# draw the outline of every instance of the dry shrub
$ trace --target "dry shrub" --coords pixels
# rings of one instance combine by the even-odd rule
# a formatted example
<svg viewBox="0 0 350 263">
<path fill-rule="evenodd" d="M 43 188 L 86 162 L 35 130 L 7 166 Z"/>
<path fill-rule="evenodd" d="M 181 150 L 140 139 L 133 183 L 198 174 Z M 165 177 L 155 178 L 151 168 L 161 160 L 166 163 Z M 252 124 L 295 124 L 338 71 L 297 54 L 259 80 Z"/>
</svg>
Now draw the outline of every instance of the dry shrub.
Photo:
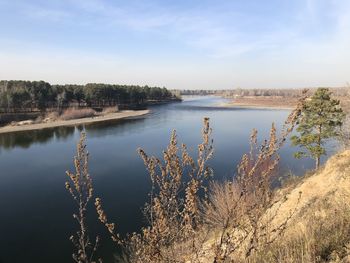
<svg viewBox="0 0 350 263">
<path fill-rule="evenodd" d="M 209 200 L 208 204 L 204 204 L 202 209 L 204 218 L 204 222 L 211 228 L 216 229 L 220 229 L 225 226 L 226 220 L 231 218 L 234 216 L 233 213 L 238 213 L 238 205 L 237 201 L 240 197 L 240 192 L 236 185 L 231 182 L 225 182 L 221 183 L 217 182 L 213 182 L 210 186 Z"/>
<path fill-rule="evenodd" d="M 271 129 L 270 139 L 266 141 L 258 148 L 257 139 L 257 131 L 253 130 L 251 137 L 251 149 L 249 154 L 243 155 L 241 162 L 238 167 L 237 175 L 232 182 L 221 184 L 223 185 L 214 187 L 211 193 L 210 202 L 204 207 L 206 222 L 212 222 L 215 217 L 219 232 L 214 240 L 214 255 L 213 262 L 224 262 L 235 259 L 246 259 L 250 257 L 252 253 L 258 250 L 268 242 L 272 242 L 272 237 L 269 236 L 270 230 L 269 225 L 273 216 L 266 217 L 267 212 L 276 202 L 274 199 L 274 192 L 271 186 L 275 169 L 278 163 L 276 130 L 273 125 Z"/>
<path fill-rule="evenodd" d="M 174 130 L 168 147 L 163 153 L 163 161 L 155 157 L 150 157 L 140 148 L 139 152 L 149 173 L 152 183 L 152 190 L 150 194 L 150 201 L 145 207 L 145 215 L 149 222 L 149 226 L 142 229 L 141 234 L 132 234 L 127 242 L 128 251 L 131 262 L 184 262 L 186 256 L 193 254 L 197 249 L 195 235 L 201 225 L 200 208 L 200 191 L 206 192 L 205 181 L 208 180 L 212 172 L 206 164 L 213 154 L 212 140 L 210 139 L 211 129 L 209 126 L 209 119 L 205 118 L 202 133 L 203 142 L 198 147 L 198 155 L 196 161 L 190 156 L 185 145 L 178 146 L 176 133 Z M 190 251 L 182 251 L 186 247 L 181 247 L 181 244 L 191 242 Z"/>
<path fill-rule="evenodd" d="M 70 239 L 75 247 L 75 251 L 72 255 L 74 261 L 78 263 L 92 263 L 96 262 L 94 258 L 100 238 L 96 237 L 95 242 L 91 242 L 88 234 L 88 230 L 86 222 L 87 211 L 87 207 L 93 195 L 93 188 L 92 181 L 88 169 L 88 153 L 86 149 L 85 140 L 86 136 L 83 132 L 77 146 L 77 155 L 74 157 L 75 173 L 67 171 L 66 173 L 71 181 L 66 183 L 66 188 L 73 198 L 77 206 L 78 210 L 77 214 L 73 214 L 73 218 L 77 221 L 79 228 L 75 235 L 71 235 Z M 102 262 L 100 258 L 98 262 Z"/>
<path fill-rule="evenodd" d="M 59 117 L 59 113 L 55 111 L 51 112 L 46 113 L 45 118 L 43 119 L 52 120 L 57 120 Z"/>
<path fill-rule="evenodd" d="M 120 110 L 118 110 L 118 106 L 114 106 L 112 107 L 108 107 L 103 109 L 102 114 L 107 114 L 116 113 Z"/>
<path fill-rule="evenodd" d="M 34 121 L 35 124 L 42 123 L 44 119 L 43 116 L 42 117 L 41 115 L 37 117 Z"/>
<path fill-rule="evenodd" d="M 212 173 L 211 169 L 206 164 L 213 154 L 212 140 L 210 139 L 211 131 L 209 124 L 209 119 L 205 118 L 202 133 L 203 142 L 198 146 L 198 155 L 195 161 L 189 154 L 185 145 L 178 146 L 176 131 L 173 131 L 168 147 L 163 153 L 163 160 L 153 156 L 149 157 L 144 150 L 140 149 L 138 151 L 143 160 L 151 179 L 152 185 L 150 196 L 150 201 L 145 205 L 144 213 L 149 225 L 141 229 L 141 233 L 133 233 L 123 240 L 114 233 L 114 225 L 108 222 L 105 212 L 103 211 L 100 199 L 96 199 L 96 206 L 100 220 L 107 228 L 113 239 L 118 245 L 122 245 L 126 256 L 125 261 L 141 263 L 154 262 L 185 262 L 187 258 L 198 257 L 197 253 L 201 250 L 205 236 L 198 235 L 199 228 L 203 225 L 200 210 L 200 195 L 206 200 L 206 182 L 210 177 Z M 197 262 L 192 259 L 191 262 Z"/>
<path fill-rule="evenodd" d="M 264 140 L 260 146 L 258 143 L 257 134 L 257 130 L 253 129 L 250 140 L 250 152 L 244 155 L 238 167 L 236 176 L 231 182 L 227 182 L 221 185 L 215 185 L 212 189 L 208 204 L 204 205 L 205 222 L 216 225 L 219 231 L 213 241 L 214 247 L 214 254 L 212 262 L 223 262 L 235 260 L 236 261 L 240 260 L 247 261 L 251 256 L 260 251 L 266 246 L 274 242 L 277 238 L 283 234 L 287 224 L 293 215 L 293 211 L 280 223 L 276 225 L 271 224 L 278 214 L 279 209 L 279 205 L 285 198 L 285 196 L 276 196 L 272 184 L 276 178 L 275 173 L 279 160 L 278 150 L 284 145 L 287 138 L 292 131 L 300 115 L 302 107 L 307 96 L 305 91 L 303 96 L 300 100 L 297 107 L 288 117 L 283 128 L 280 136 L 278 137 L 274 124 L 272 124 L 269 140 Z"/>
<path fill-rule="evenodd" d="M 64 120 L 68 120 L 75 119 L 91 117 L 95 116 L 96 112 L 92 109 L 90 108 L 80 109 L 76 109 L 72 108 L 66 110 L 60 115 L 60 119 Z"/>
<path fill-rule="evenodd" d="M 46 123 L 56 121 L 59 117 L 59 113 L 57 111 L 54 111 L 50 112 L 46 112 L 45 114 L 41 115 L 38 116 L 34 121 L 34 123 L 38 124 L 41 123 Z"/>
</svg>

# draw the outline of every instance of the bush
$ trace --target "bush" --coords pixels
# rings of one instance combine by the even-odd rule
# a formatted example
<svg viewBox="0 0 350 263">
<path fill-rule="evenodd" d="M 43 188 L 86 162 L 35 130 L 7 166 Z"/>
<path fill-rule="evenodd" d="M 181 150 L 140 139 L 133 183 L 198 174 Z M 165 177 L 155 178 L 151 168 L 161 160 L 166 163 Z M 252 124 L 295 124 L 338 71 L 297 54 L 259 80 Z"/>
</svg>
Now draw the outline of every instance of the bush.
<svg viewBox="0 0 350 263">
<path fill-rule="evenodd" d="M 118 108 L 118 106 L 113 106 L 115 107 L 110 107 L 104 108 L 102 113 L 105 114 L 115 113 L 119 111 Z"/>
<path fill-rule="evenodd" d="M 74 119 L 91 117 L 95 116 L 96 112 L 92 109 L 89 108 L 85 109 L 68 109 L 64 111 L 60 117 L 60 119 L 65 120 L 69 120 Z"/>
</svg>

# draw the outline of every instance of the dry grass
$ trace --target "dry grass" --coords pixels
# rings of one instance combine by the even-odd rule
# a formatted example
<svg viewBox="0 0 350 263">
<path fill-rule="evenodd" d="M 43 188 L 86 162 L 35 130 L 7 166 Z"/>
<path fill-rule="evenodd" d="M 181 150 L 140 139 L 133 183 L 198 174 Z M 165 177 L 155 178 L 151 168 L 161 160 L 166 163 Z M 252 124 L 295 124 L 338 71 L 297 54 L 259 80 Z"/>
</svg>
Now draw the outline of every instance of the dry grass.
<svg viewBox="0 0 350 263">
<path fill-rule="evenodd" d="M 92 109 L 87 108 L 85 109 L 75 109 L 71 108 L 66 110 L 60 115 L 60 119 L 65 120 L 69 120 L 83 118 L 92 117 L 96 115 L 96 112 Z"/>
<path fill-rule="evenodd" d="M 45 116 L 43 121 L 46 122 L 54 121 L 58 119 L 59 117 L 59 113 L 56 111 L 52 111 L 54 112 L 48 112 Z"/>
<path fill-rule="evenodd" d="M 41 115 L 36 118 L 34 123 L 36 124 L 43 123 L 51 122 L 55 121 L 59 119 L 59 112 L 55 111 L 50 111 L 52 112 L 47 112 L 43 115 Z"/>
<path fill-rule="evenodd" d="M 115 113 L 119 111 L 118 108 L 118 106 L 113 106 L 115 107 L 108 107 L 103 109 L 102 113 L 103 115 L 106 114 Z"/>
<path fill-rule="evenodd" d="M 327 203 L 308 209 L 306 216 L 299 219 L 298 225 L 292 225 L 289 229 L 290 233 L 282 237 L 274 244 L 255 254 L 251 261 L 256 263 L 261 262 L 285 262 L 289 263 L 300 262 L 349 262 L 350 258 L 350 209 L 348 205 L 338 205 Z"/>
<path fill-rule="evenodd" d="M 243 97 L 238 97 L 229 103 L 230 106 L 237 106 L 258 107 L 263 107 L 282 108 L 290 108 L 292 109 L 296 106 L 298 102 L 298 98 L 287 98 L 280 96 L 245 96 Z"/>
<path fill-rule="evenodd" d="M 307 177 L 292 189 L 280 189 L 281 192 L 286 191 L 287 200 L 279 205 L 279 213 L 275 220 L 276 224 L 286 217 L 291 207 L 295 207 L 295 216 L 290 222 L 284 235 L 276 240 L 276 242 L 256 253 L 252 262 L 350 262 L 349 254 L 350 232 L 350 151 L 345 151 L 334 156 L 328 161 L 324 167 L 312 175 Z M 298 195 L 301 191 L 302 193 L 297 203 Z"/>
</svg>

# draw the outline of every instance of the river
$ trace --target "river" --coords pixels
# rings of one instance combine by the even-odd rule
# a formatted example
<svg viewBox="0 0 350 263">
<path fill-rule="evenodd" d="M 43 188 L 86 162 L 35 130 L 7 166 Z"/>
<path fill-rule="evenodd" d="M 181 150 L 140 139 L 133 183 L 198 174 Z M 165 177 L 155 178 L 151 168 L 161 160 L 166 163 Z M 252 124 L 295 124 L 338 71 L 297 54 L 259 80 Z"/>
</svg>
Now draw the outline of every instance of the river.
<svg viewBox="0 0 350 263">
<path fill-rule="evenodd" d="M 249 134 L 254 127 L 258 129 L 260 138 L 267 137 L 273 120 L 279 129 L 290 111 L 286 110 L 222 108 L 215 106 L 225 99 L 216 97 L 188 97 L 182 102 L 150 107 L 152 113 L 144 117 L 130 120 L 121 120 L 89 125 L 85 127 L 65 127 L 0 135 L 0 263 L 32 262 L 41 263 L 71 262 L 72 245 L 68 239 L 77 227 L 73 218 L 74 204 L 64 185 L 67 178 L 65 171 L 73 168 L 72 159 L 75 153 L 75 145 L 79 138 L 80 132 L 85 129 L 87 136 L 87 146 L 90 153 L 90 172 L 94 182 L 95 194 L 103 199 L 104 206 L 109 218 L 117 223 L 117 228 L 122 234 L 138 230 L 143 223 L 141 209 L 147 198 L 150 182 L 142 161 L 135 150 L 141 146 L 147 153 L 161 156 L 161 151 L 167 146 L 172 128 L 177 130 L 179 142 L 185 142 L 190 150 L 194 151 L 200 142 L 203 117 L 209 117 L 213 133 L 215 152 L 210 164 L 214 171 L 214 177 L 220 180 L 232 178 L 241 155 L 249 149 Z M 314 165 L 312 160 L 294 160 L 293 155 L 294 148 L 288 142 L 281 153 L 280 175 L 292 172 L 299 175 Z M 94 210 L 91 210 L 90 229 L 92 233 L 99 232 L 103 240 L 100 252 L 106 260 L 103 262 L 110 262 L 112 257 L 111 249 L 112 245 L 107 238 L 105 229 L 97 223 Z"/>
</svg>

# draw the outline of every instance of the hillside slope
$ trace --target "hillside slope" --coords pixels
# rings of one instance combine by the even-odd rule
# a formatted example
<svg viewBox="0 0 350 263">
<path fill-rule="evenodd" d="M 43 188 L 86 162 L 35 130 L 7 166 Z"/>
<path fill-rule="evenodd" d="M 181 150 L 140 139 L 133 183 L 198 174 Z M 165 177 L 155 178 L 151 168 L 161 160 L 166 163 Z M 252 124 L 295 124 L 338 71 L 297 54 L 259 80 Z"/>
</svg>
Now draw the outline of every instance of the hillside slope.
<svg viewBox="0 0 350 263">
<path fill-rule="evenodd" d="M 295 210 L 295 215 L 293 221 L 300 222 L 300 217 L 301 217 L 313 208 L 317 207 L 321 204 L 326 202 L 333 204 L 333 206 L 350 203 L 350 149 L 341 153 L 339 153 L 331 157 L 321 169 L 315 173 L 305 178 L 294 187 L 287 189 L 281 189 L 282 194 L 283 193 L 287 192 L 287 199 L 281 206 L 279 210 L 279 220 L 287 215 L 291 210 Z"/>
<path fill-rule="evenodd" d="M 346 150 L 333 156 L 317 171 L 297 180 L 294 184 L 283 187 L 277 191 L 274 204 L 266 213 L 263 219 L 269 222 L 267 235 L 269 240 L 275 240 L 270 244 L 262 243 L 258 251 L 248 259 L 241 258 L 239 251 L 244 251 L 247 244 L 240 244 L 236 254 L 232 255 L 228 262 L 274 263 L 285 262 L 289 263 L 300 262 L 306 263 L 317 262 L 350 262 L 350 150 Z M 203 255 L 199 261 L 205 263 L 213 262 L 215 244 L 218 238 L 214 237 L 204 244 Z M 286 230 L 282 232 L 274 230 L 281 226 Z"/>
<path fill-rule="evenodd" d="M 278 225 L 293 212 L 293 215 L 287 225 L 284 235 L 279 237 L 273 246 L 266 251 L 256 262 L 350 262 L 350 150 L 346 150 L 331 157 L 321 169 L 313 174 L 302 178 L 300 182 L 293 186 L 279 190 L 279 195 L 285 195 L 287 199 L 280 203 L 275 205 L 272 209 L 277 209 L 278 212 L 273 224 Z"/>
</svg>

